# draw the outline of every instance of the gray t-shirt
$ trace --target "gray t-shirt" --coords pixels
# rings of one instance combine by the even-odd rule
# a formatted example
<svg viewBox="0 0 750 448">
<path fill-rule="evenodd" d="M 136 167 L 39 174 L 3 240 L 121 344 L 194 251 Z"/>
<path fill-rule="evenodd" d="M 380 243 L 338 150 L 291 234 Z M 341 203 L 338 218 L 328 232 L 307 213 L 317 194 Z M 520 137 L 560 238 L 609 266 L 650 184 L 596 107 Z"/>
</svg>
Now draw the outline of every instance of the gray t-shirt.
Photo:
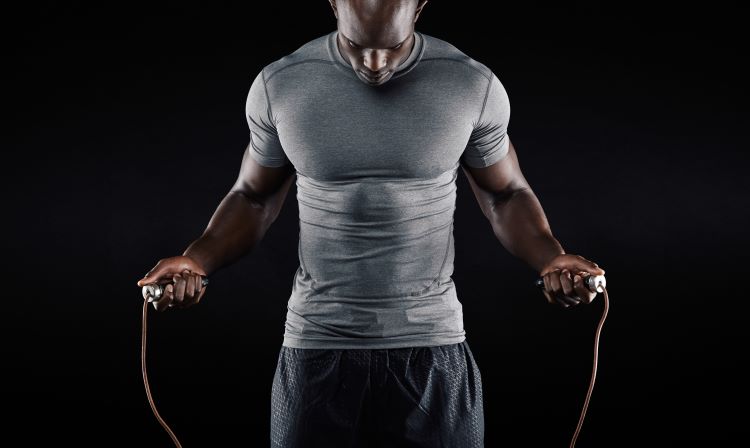
<svg viewBox="0 0 750 448">
<path fill-rule="evenodd" d="M 300 230 L 298 249 L 299 262 L 287 307 L 283 346 L 298 348 L 393 348 L 442 345 L 462 342 L 465 338 L 462 309 L 452 277 L 454 256 L 453 220 L 459 159 L 473 167 L 490 166 L 508 153 L 507 129 L 511 107 L 505 89 L 491 70 L 443 40 L 415 31 L 415 46 L 387 83 L 373 87 L 360 80 L 338 50 L 335 31 L 306 43 L 292 53 L 265 66 L 252 83 L 245 106 L 251 136 L 250 153 L 261 166 L 278 167 L 290 162 L 295 167 Z"/>
</svg>

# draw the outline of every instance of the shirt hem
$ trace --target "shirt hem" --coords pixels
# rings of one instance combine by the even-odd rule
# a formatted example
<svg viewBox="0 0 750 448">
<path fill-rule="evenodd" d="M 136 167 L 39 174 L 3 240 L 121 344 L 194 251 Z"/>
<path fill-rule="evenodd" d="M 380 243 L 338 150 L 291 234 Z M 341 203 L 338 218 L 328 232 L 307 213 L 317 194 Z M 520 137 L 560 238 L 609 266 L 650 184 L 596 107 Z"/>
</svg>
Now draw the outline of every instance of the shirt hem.
<svg viewBox="0 0 750 448">
<path fill-rule="evenodd" d="M 454 344 L 463 342 L 466 338 L 465 332 L 463 334 L 455 336 L 421 336 L 417 338 L 359 338 L 355 339 L 341 338 L 335 338 L 327 339 L 323 338 L 315 339 L 303 338 L 286 335 L 284 336 L 282 345 L 289 348 L 312 349 L 387 349 L 437 346 Z"/>
</svg>

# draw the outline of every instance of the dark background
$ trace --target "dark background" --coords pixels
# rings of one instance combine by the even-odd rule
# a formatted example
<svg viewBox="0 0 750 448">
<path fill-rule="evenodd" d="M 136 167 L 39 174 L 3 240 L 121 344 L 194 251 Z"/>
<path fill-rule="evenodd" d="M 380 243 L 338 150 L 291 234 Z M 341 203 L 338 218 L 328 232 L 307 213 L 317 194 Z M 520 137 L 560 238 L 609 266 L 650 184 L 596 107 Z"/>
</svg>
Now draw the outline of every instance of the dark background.
<svg viewBox="0 0 750 448">
<path fill-rule="evenodd" d="M 141 294 L 135 282 L 161 258 L 180 254 L 203 231 L 216 206 L 234 183 L 249 136 L 244 114 L 245 99 L 254 75 L 264 66 L 336 27 L 326 0 L 290 2 L 36 2 L 34 7 L 6 11 L 4 44 L 5 126 L 6 270 L 4 355 L 6 427 L 35 447 L 44 441 L 91 446 L 170 446 L 147 404 L 140 371 Z M 416 28 L 449 42 L 495 71 L 508 91 L 513 109 L 509 129 L 523 172 L 542 203 L 553 231 L 568 253 L 583 255 L 606 269 L 612 304 L 602 335 L 598 379 L 579 441 L 579 447 L 722 445 L 746 435 L 742 364 L 747 355 L 743 345 L 747 240 L 746 73 L 740 69 L 747 50 L 740 44 L 740 11 L 722 2 L 701 3 L 699 9 L 656 2 L 497 2 L 429 2 Z M 216 273 L 201 304 L 190 309 L 150 315 L 149 374 L 158 409 L 187 447 L 267 446 L 271 384 L 283 332 L 286 302 L 297 263 L 297 209 L 294 186 L 280 217 L 253 254 Z M 593 336 L 604 303 L 600 294 L 592 305 L 567 310 L 547 304 L 541 292 L 531 286 L 537 273 L 506 251 L 494 237 L 462 174 L 457 189 L 455 282 L 463 305 L 467 337 L 483 374 L 487 446 L 566 446 L 576 426 L 591 371 Z"/>
</svg>

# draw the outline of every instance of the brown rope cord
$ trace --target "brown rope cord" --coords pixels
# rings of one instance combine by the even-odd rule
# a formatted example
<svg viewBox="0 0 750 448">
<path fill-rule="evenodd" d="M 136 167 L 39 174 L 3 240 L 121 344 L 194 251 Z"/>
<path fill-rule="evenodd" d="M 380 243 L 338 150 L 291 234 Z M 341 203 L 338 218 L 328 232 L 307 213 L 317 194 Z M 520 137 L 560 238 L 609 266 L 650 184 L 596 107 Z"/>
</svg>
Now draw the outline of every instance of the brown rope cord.
<svg viewBox="0 0 750 448">
<path fill-rule="evenodd" d="M 147 315 L 150 302 L 144 300 L 142 316 L 142 327 L 141 350 L 141 356 L 142 374 L 147 397 L 154 415 L 161 425 L 167 432 L 176 446 L 182 448 L 181 444 L 174 433 L 160 415 L 157 410 L 153 399 L 151 393 L 148 381 L 146 365 Z"/>
<path fill-rule="evenodd" d="M 177 437 L 160 415 L 157 410 L 153 399 L 151 393 L 147 375 L 146 363 L 147 319 L 148 308 L 150 302 L 144 299 L 142 318 L 141 359 L 143 380 L 148 400 L 154 415 L 161 425 L 168 433 L 177 448 L 183 448 Z M 597 370 L 599 341 L 603 324 L 607 316 L 609 308 L 609 301 L 607 289 L 603 287 L 604 309 L 596 330 L 594 347 L 593 368 L 589 386 L 577 427 L 570 444 L 570 448 L 574 448 L 582 427 L 583 423 L 595 382 Z"/>
<path fill-rule="evenodd" d="M 604 309 L 596 330 L 594 347 L 593 368 L 589 386 L 585 400 L 576 430 L 570 444 L 570 448 L 574 448 L 583 423 L 593 389 L 597 372 L 598 356 L 598 350 L 601 331 L 609 309 L 609 302 L 607 290 L 604 287 L 602 292 L 604 299 Z"/>
</svg>

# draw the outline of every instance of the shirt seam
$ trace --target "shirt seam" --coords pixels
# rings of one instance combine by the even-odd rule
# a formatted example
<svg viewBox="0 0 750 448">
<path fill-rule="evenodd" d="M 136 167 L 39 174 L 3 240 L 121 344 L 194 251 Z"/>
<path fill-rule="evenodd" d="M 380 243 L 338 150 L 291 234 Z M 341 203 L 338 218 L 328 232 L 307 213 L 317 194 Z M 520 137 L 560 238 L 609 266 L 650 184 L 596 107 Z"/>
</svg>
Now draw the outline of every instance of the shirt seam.
<svg viewBox="0 0 750 448">
<path fill-rule="evenodd" d="M 266 101 L 267 105 L 267 111 L 271 120 L 274 124 L 274 126 L 278 126 L 274 115 L 273 114 L 271 103 L 267 88 L 265 74 L 265 66 L 261 71 L 261 73 Z"/>
<path fill-rule="evenodd" d="M 472 65 L 464 61 L 449 57 L 423 57 L 420 62 L 444 60 L 461 64 L 471 69 L 476 71 L 489 80 L 491 80 L 494 74 L 488 75 L 483 71 L 479 68 Z"/>
<path fill-rule="evenodd" d="M 310 58 L 302 61 L 293 62 L 286 65 L 276 70 L 268 77 L 268 82 L 272 78 L 277 74 L 288 68 L 292 67 L 296 65 L 307 63 L 323 63 L 329 65 L 335 65 L 334 62 L 323 59 L 314 58 Z"/>
<path fill-rule="evenodd" d="M 494 77 L 494 73 L 489 79 L 489 80 L 486 92 L 484 98 L 481 111 L 477 121 L 477 125 L 481 122 L 486 106 L 488 100 L 489 94 L 492 84 L 492 78 Z"/>
</svg>

